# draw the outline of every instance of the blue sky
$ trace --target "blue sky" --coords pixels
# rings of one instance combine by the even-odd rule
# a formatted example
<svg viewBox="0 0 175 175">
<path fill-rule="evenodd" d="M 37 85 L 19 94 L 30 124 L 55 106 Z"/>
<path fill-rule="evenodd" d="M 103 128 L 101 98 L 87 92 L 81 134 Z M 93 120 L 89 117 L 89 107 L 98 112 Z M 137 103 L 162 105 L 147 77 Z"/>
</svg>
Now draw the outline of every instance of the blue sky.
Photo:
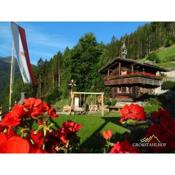
<svg viewBox="0 0 175 175">
<path fill-rule="evenodd" d="M 98 42 L 109 43 L 111 40 L 112 36 L 119 38 L 125 34 L 128 34 L 135 31 L 138 27 L 144 25 L 146 22 L 17 22 L 21 27 L 25 28 L 27 38 L 28 46 L 30 57 L 32 64 L 36 64 L 39 58 L 49 59 L 60 50 L 62 53 L 67 46 L 70 48 L 74 46 L 78 42 L 79 38 L 85 34 L 85 33 L 90 32 L 94 33 L 96 37 Z M 0 22 L 0 56 L 11 56 L 12 37 L 9 24 L 8 22 Z"/>
</svg>

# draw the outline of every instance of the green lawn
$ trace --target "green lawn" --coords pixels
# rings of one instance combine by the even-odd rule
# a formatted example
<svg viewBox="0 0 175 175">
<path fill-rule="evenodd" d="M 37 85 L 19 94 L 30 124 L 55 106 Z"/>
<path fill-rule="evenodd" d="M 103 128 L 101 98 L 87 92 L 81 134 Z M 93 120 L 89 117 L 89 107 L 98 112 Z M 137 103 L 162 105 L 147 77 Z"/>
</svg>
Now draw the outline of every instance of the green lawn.
<svg viewBox="0 0 175 175">
<path fill-rule="evenodd" d="M 78 135 L 80 138 L 80 152 L 100 152 L 102 146 L 104 141 L 104 139 L 102 139 L 101 134 L 103 130 L 111 129 L 115 137 L 115 141 L 117 136 L 118 139 L 122 139 L 124 134 L 131 131 L 126 128 L 125 128 L 119 124 L 118 119 L 119 121 L 119 115 L 117 112 L 113 112 L 111 113 L 106 113 L 104 117 L 101 117 L 100 114 L 79 115 L 72 115 L 70 116 L 62 115 L 61 114 L 59 118 L 55 120 L 58 125 L 61 126 L 64 121 L 70 120 L 74 121 L 82 125 L 82 127 L 80 131 L 79 130 Z"/>
</svg>

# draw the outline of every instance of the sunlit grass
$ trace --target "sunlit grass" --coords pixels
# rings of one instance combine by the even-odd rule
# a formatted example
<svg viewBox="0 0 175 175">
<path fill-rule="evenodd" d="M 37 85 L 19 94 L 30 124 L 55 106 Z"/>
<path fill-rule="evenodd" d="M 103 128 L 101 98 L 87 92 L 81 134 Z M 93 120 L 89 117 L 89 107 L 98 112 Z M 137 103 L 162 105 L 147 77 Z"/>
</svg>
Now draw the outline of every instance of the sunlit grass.
<svg viewBox="0 0 175 175">
<path fill-rule="evenodd" d="M 103 139 L 102 139 L 101 135 L 102 131 L 109 129 L 111 129 L 114 135 L 122 135 L 129 131 L 128 129 L 120 125 L 118 121 L 119 120 L 119 116 L 118 112 L 109 112 L 111 113 L 106 113 L 104 117 L 102 117 L 100 113 L 98 114 L 77 115 L 60 115 L 60 116 L 57 120 L 56 118 L 56 122 L 60 127 L 62 124 L 62 123 L 68 120 L 71 120 L 80 124 L 81 124 L 82 127 L 78 133 L 78 135 L 80 138 L 80 143 L 84 149 L 88 149 L 89 151 L 93 151 L 90 149 L 93 149 L 98 148 L 95 150 L 99 150 L 97 149 L 102 145 L 100 145 Z"/>
</svg>

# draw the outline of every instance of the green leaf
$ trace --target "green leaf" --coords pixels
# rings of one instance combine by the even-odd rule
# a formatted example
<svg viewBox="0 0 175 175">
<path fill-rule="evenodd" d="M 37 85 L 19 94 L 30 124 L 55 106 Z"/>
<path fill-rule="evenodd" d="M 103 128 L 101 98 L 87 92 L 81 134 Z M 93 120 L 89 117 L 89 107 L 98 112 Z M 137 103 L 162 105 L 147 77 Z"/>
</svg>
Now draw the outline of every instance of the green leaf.
<svg viewBox="0 0 175 175">
<path fill-rule="evenodd" d="M 129 119 L 129 121 L 128 119 L 125 123 L 128 125 L 132 125 L 143 124 L 147 121 L 141 121 Z"/>
<path fill-rule="evenodd" d="M 15 131 L 17 135 L 21 136 L 22 132 L 21 134 L 21 129 L 19 127 L 15 127 L 17 128 L 14 128 L 14 132 Z"/>
<path fill-rule="evenodd" d="M 38 128 L 38 124 L 35 120 L 32 125 L 32 129 L 35 130 L 39 129 Z"/>
</svg>

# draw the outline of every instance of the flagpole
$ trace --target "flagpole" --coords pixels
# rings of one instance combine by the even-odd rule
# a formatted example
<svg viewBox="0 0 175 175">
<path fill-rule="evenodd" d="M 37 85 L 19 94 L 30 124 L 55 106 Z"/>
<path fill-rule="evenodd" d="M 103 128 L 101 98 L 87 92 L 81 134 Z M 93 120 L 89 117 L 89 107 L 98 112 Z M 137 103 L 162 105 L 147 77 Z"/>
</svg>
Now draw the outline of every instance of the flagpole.
<svg viewBox="0 0 175 175">
<path fill-rule="evenodd" d="M 14 44 L 12 44 L 12 52 L 11 65 L 10 80 L 10 85 L 9 100 L 9 111 L 11 109 L 12 101 L 13 86 L 14 74 L 14 67 L 15 69 L 14 64 L 15 63 L 14 56 Z"/>
</svg>

